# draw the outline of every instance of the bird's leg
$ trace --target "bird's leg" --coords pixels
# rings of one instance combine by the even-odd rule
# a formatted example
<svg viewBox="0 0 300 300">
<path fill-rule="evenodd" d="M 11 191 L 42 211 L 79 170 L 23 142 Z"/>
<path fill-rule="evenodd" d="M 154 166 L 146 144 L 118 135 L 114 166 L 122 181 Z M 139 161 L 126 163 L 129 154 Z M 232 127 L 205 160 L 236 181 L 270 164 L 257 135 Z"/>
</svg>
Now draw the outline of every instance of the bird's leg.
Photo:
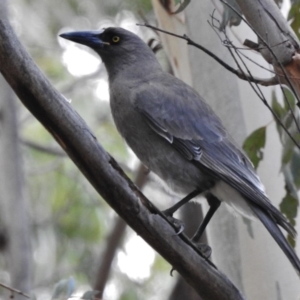
<svg viewBox="0 0 300 300">
<path fill-rule="evenodd" d="M 169 221 L 173 223 L 178 229 L 176 235 L 178 235 L 183 232 L 184 228 L 184 224 L 179 220 L 173 217 L 173 214 L 182 206 L 195 197 L 201 193 L 202 193 L 202 191 L 198 189 L 193 191 L 181 200 L 171 207 L 170 208 L 163 211 L 162 212 L 168 217 Z"/>
<path fill-rule="evenodd" d="M 217 198 L 211 194 L 207 194 L 206 197 L 208 203 L 210 207 L 205 217 L 192 238 L 192 241 L 197 243 L 200 239 L 206 227 L 216 211 L 219 207 L 221 203 L 221 201 Z"/>
<path fill-rule="evenodd" d="M 164 210 L 163 213 L 167 216 L 173 217 L 171 216 L 182 206 L 198 195 L 202 193 L 202 191 L 198 189 L 193 191 L 181 200 L 174 205 L 168 209 Z"/>
</svg>

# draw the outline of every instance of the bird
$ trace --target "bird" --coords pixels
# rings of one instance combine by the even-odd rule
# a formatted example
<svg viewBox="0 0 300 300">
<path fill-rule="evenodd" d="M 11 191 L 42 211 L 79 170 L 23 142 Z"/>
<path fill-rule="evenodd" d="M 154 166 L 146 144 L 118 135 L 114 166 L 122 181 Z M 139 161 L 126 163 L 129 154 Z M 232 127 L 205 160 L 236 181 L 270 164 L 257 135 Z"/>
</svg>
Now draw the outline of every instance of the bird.
<svg viewBox="0 0 300 300">
<path fill-rule="evenodd" d="M 181 206 L 196 196 L 201 195 L 206 197 L 210 206 L 208 213 L 195 236 L 195 240 L 200 237 L 209 221 L 222 202 L 224 202 L 246 217 L 259 219 L 270 233 L 300 276 L 300 261 L 279 227 L 282 228 L 295 238 L 297 232 L 284 216 L 271 202 L 260 179 L 256 173 L 251 162 L 230 135 L 219 118 L 201 96 L 190 86 L 162 69 L 155 55 L 148 45 L 137 35 L 125 29 L 118 27 L 109 27 L 95 31 L 78 31 L 59 34 L 63 38 L 90 47 L 99 55 L 105 66 L 108 76 L 111 112 L 117 129 L 128 145 L 142 162 L 169 185 L 172 190 L 187 196 L 164 213 L 171 215 Z"/>
</svg>

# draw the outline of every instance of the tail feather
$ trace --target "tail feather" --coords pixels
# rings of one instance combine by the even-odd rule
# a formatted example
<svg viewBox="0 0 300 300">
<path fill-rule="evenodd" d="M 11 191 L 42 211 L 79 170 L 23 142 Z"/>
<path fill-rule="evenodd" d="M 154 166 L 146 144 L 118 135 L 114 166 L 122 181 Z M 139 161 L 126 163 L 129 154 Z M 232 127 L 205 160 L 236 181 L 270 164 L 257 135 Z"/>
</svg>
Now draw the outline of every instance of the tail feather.
<svg viewBox="0 0 300 300">
<path fill-rule="evenodd" d="M 275 240 L 287 257 L 288 258 L 295 269 L 298 275 L 300 276 L 300 261 L 293 249 L 286 239 L 276 223 L 277 223 L 272 216 L 265 212 L 259 207 L 255 204 L 251 203 L 251 201 L 247 202 L 255 214 L 260 220 L 264 225 Z M 286 229 L 284 225 L 283 227 Z M 287 231 L 290 232 L 290 230 Z"/>
</svg>

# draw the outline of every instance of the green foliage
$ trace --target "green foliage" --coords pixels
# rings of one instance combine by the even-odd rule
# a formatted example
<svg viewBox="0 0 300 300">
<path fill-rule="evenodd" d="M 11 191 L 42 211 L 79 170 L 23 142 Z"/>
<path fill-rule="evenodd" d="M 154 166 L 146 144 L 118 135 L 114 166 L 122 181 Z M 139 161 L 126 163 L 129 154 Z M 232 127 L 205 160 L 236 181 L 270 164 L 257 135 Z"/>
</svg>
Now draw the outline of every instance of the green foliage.
<svg viewBox="0 0 300 300">
<path fill-rule="evenodd" d="M 138 300 L 136 293 L 132 290 L 130 290 L 125 292 L 121 295 L 120 300 Z"/>
<path fill-rule="evenodd" d="M 284 175 L 286 194 L 281 203 L 280 206 L 281 211 L 285 214 L 291 223 L 291 224 L 295 225 L 295 220 L 297 215 L 299 203 L 298 192 L 300 188 L 300 151 L 276 119 L 275 118 L 278 133 L 283 147 L 281 162 L 281 170 Z M 281 121 L 284 126 L 296 141 L 298 144 L 300 141 L 300 134 L 296 122 L 299 122 L 298 110 L 296 108 L 296 102 L 293 95 L 289 90 L 285 88 L 284 91 L 285 96 L 284 105 L 281 105 L 278 101 L 274 92 L 272 96 L 272 109 Z M 292 243 L 292 238 L 288 237 L 291 244 L 294 245 L 294 240 Z"/>
<path fill-rule="evenodd" d="M 241 23 L 242 17 L 241 19 L 242 13 L 242 12 L 236 0 L 227 0 L 228 5 L 222 3 L 223 7 L 222 21 L 221 21 L 219 29 L 222 30 L 224 30 L 227 25 L 232 26 L 232 25 L 237 26 Z"/>
<path fill-rule="evenodd" d="M 170 273 L 172 267 L 171 267 L 169 263 L 164 260 L 161 256 L 157 255 L 155 258 L 154 264 L 153 264 L 152 268 L 155 273 L 163 272 L 168 273 Z"/>
<path fill-rule="evenodd" d="M 100 223 L 95 205 L 89 205 L 89 199 L 84 195 L 84 191 L 81 190 L 82 186 L 78 185 L 77 180 L 70 180 L 70 178 L 66 176 L 62 165 L 61 172 L 56 173 L 55 182 L 55 189 L 53 189 L 52 202 L 53 213 L 56 217 L 56 225 L 59 234 L 62 234 L 69 238 L 78 238 L 88 242 L 96 242 L 101 236 L 101 223 Z"/>
<path fill-rule="evenodd" d="M 284 174 L 286 194 L 280 205 L 281 212 L 285 214 L 291 223 L 291 224 L 295 225 L 295 220 L 297 215 L 299 203 L 298 192 L 300 188 L 300 151 L 274 116 L 274 119 L 280 140 L 282 144 L 281 171 Z M 272 95 L 272 110 L 292 136 L 299 144 L 300 141 L 300 135 L 295 119 L 299 122 L 298 111 L 296 109 L 296 104 L 294 96 L 288 89 L 284 88 L 284 105 L 279 104 L 274 91 Z M 266 137 L 266 125 L 254 131 L 245 141 L 243 147 L 245 151 L 251 160 L 256 169 L 263 158 L 263 148 L 265 147 Z M 295 244 L 291 236 L 287 237 L 292 246 Z"/>
<path fill-rule="evenodd" d="M 178 5 L 179 5 L 179 6 L 175 12 L 173 13 L 176 14 L 181 12 L 190 4 L 191 0 L 175 0 L 175 4 Z"/>
<path fill-rule="evenodd" d="M 175 0 L 174 3 L 177 8 L 175 11 L 171 11 L 173 10 L 173 6 L 171 6 L 172 1 L 171 3 L 169 0 L 160 0 L 161 3 L 166 10 L 171 14 L 177 14 L 181 12 L 188 6 L 191 1 L 192 0 Z"/>
<path fill-rule="evenodd" d="M 287 217 L 293 226 L 294 224 L 295 226 L 295 219 L 297 215 L 297 210 L 299 205 L 298 201 L 291 193 L 287 187 L 286 189 L 286 195 L 283 199 L 280 205 L 280 209 Z"/>
<path fill-rule="evenodd" d="M 58 61 L 53 61 L 53 59 L 51 57 L 44 55 L 40 57 L 37 57 L 35 60 L 38 65 L 43 67 L 44 72 L 46 72 L 51 79 L 60 80 L 62 79 L 62 75 L 65 67 Z"/>
<path fill-rule="evenodd" d="M 243 147 L 244 151 L 245 151 L 252 162 L 256 170 L 259 164 L 259 163 L 263 158 L 263 148 L 265 147 L 266 137 L 266 126 L 264 126 L 256 130 L 248 136 L 244 142 Z"/>
<path fill-rule="evenodd" d="M 127 5 L 130 10 L 138 13 L 139 12 L 143 12 L 141 13 L 146 14 L 152 11 L 152 4 L 151 0 L 127 0 L 127 4 L 126 6 L 127 8 Z"/>
<path fill-rule="evenodd" d="M 299 203 L 298 198 L 296 198 L 292 195 L 287 187 L 286 188 L 286 194 L 282 201 L 280 205 L 280 208 L 281 212 L 285 214 L 292 225 L 295 226 L 295 220 L 296 218 L 299 205 Z M 295 240 L 293 238 L 289 233 L 288 235 L 288 240 L 291 246 L 294 247 L 296 246 Z"/>
<path fill-rule="evenodd" d="M 294 31 L 298 38 L 300 38 L 300 1 L 292 1 L 292 4 L 288 15 L 288 19 L 289 21 L 292 20 L 292 21 L 290 24 L 290 25 Z"/>
</svg>

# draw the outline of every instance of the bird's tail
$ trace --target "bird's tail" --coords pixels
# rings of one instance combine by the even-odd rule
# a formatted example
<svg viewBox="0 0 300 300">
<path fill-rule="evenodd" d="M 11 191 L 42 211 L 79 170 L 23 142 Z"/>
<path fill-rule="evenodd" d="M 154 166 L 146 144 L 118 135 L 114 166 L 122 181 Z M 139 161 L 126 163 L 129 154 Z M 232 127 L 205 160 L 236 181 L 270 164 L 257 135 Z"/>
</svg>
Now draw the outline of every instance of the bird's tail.
<svg viewBox="0 0 300 300">
<path fill-rule="evenodd" d="M 259 207 L 256 205 L 252 203 L 247 202 L 255 214 L 260 220 L 264 225 L 275 240 L 287 257 L 288 258 L 295 269 L 298 275 L 300 276 L 300 261 L 295 252 L 290 245 L 279 228 L 276 221 L 272 216 L 265 212 Z"/>
</svg>

